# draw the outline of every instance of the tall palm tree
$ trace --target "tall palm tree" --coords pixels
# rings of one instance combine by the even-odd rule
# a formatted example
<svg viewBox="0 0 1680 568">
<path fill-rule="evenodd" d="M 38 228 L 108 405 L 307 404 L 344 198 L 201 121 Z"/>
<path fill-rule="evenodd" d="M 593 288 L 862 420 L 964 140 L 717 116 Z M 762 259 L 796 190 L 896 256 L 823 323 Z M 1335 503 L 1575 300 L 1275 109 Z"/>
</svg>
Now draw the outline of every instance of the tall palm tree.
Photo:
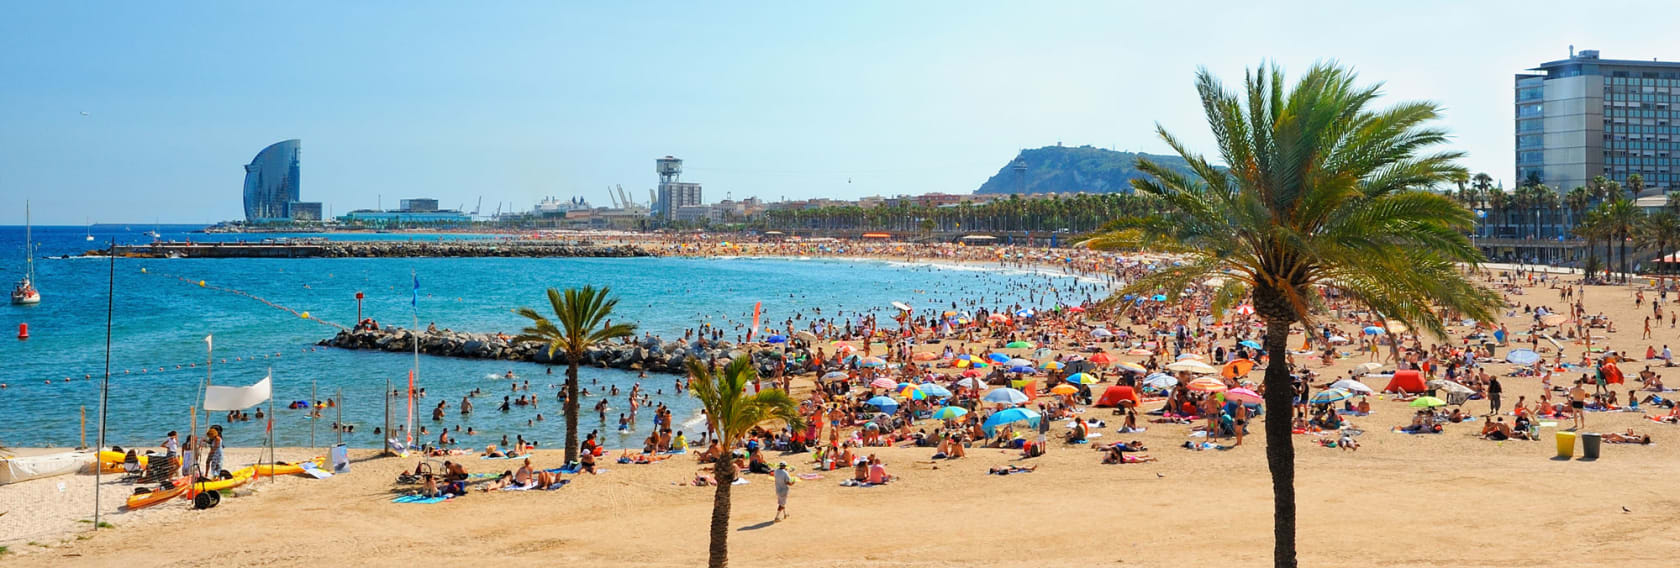
<svg viewBox="0 0 1680 568">
<path fill-rule="evenodd" d="M 1582 213 L 1586 211 L 1592 200 L 1592 194 L 1583 186 L 1577 186 L 1567 192 L 1563 198 L 1565 204 L 1571 213 L 1571 224 L 1579 223 Z"/>
<path fill-rule="evenodd" d="M 689 392 L 701 403 L 714 437 L 727 454 L 713 465 L 716 484 L 711 525 L 708 567 L 720 568 L 728 566 L 727 536 L 731 507 L 731 488 L 738 472 L 728 454 L 752 428 L 771 421 L 782 421 L 795 430 L 805 427 L 803 417 L 798 410 L 798 404 L 786 392 L 776 389 L 763 390 L 753 395 L 747 395 L 747 385 L 758 378 L 749 356 L 741 356 L 732 360 L 716 374 L 697 358 L 689 358 L 686 363 L 691 381 Z"/>
<path fill-rule="evenodd" d="M 1597 240 L 1606 236 L 1607 232 L 1604 228 L 1608 225 L 1603 221 L 1602 207 L 1596 207 L 1586 211 L 1578 217 L 1573 231 L 1576 235 L 1587 239 L 1588 243 L 1587 249 L 1588 257 L 1584 266 L 1599 267 L 1596 245 Z M 1592 268 L 1585 268 L 1585 275 L 1590 278 L 1596 270 Z M 1609 250 L 1608 239 L 1607 241 L 1607 255 Z"/>
<path fill-rule="evenodd" d="M 1680 215 L 1664 210 L 1647 216 L 1643 219 L 1637 235 L 1640 248 L 1655 248 L 1658 254 L 1659 264 L 1667 265 L 1660 261 L 1672 252 L 1667 248 L 1672 244 L 1680 241 Z"/>
<path fill-rule="evenodd" d="M 1612 200 L 1603 204 L 1606 220 L 1611 238 L 1619 244 L 1619 266 L 1624 282 L 1628 277 L 1629 269 L 1627 259 L 1627 243 L 1639 225 L 1642 212 L 1635 206 L 1634 202 L 1617 192 L 1613 196 Z"/>
<path fill-rule="evenodd" d="M 1219 313 L 1250 293 L 1255 311 L 1265 322 L 1265 350 L 1272 355 L 1264 376 L 1266 452 L 1274 496 L 1274 566 L 1296 566 L 1294 460 L 1291 432 L 1292 376 L 1284 358 L 1291 324 L 1309 324 L 1325 311 L 1317 289 L 1334 285 L 1346 296 L 1392 319 L 1444 338 L 1445 327 L 1431 300 L 1472 319 L 1487 320 L 1499 296 L 1466 280 L 1456 263 L 1475 264 L 1483 259 L 1464 233 L 1475 223 L 1472 212 L 1444 196 L 1427 190 L 1459 173 L 1458 152 L 1430 150 L 1447 139 L 1445 131 L 1424 125 L 1439 116 L 1432 103 L 1406 103 L 1380 110 L 1372 108 L 1380 86 L 1357 86 L 1354 72 L 1331 64 L 1317 64 L 1289 88 L 1280 69 L 1265 66 L 1247 75 L 1244 92 L 1228 91 L 1206 68 L 1198 72 L 1197 89 L 1226 170 L 1221 170 L 1158 125 L 1158 135 L 1191 165 L 1195 176 L 1183 175 L 1143 158 L 1136 167 L 1152 177 L 1132 181 L 1136 192 L 1162 200 L 1161 213 L 1118 218 L 1085 245 L 1102 250 L 1139 246 L 1184 254 L 1187 262 L 1146 276 L 1114 294 L 1161 290 L 1174 297 L 1188 285 L 1218 274 L 1228 278 L 1213 307 Z"/>
<path fill-rule="evenodd" d="M 578 436 L 579 393 L 578 374 L 579 364 L 589 349 L 612 339 L 629 336 L 635 332 L 634 324 L 610 323 L 610 317 L 619 300 L 610 297 L 610 287 L 586 286 L 580 289 L 572 288 L 562 292 L 553 288 L 547 289 L 546 293 L 556 320 L 550 320 L 535 310 L 527 307 L 518 308 L 514 313 L 531 320 L 531 326 L 524 329 L 512 342 L 539 342 L 547 344 L 547 353 L 550 358 L 561 352 L 566 353 L 567 365 L 565 389 L 567 394 L 564 410 L 566 429 L 565 459 L 569 463 L 577 460 L 579 447 Z"/>
</svg>

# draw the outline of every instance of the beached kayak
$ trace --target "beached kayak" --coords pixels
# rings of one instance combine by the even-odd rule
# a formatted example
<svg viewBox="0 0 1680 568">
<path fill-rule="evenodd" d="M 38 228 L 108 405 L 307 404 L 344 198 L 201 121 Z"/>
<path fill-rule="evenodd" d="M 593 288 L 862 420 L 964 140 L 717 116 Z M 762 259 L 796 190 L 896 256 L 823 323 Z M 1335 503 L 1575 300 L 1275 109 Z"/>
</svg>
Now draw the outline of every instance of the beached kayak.
<svg viewBox="0 0 1680 568">
<path fill-rule="evenodd" d="M 99 452 L 99 462 L 103 473 L 124 473 L 123 465 L 126 458 L 126 454 L 122 452 L 118 452 L 109 450 Z M 149 460 L 147 455 L 141 454 L 137 456 L 139 466 L 142 470 L 146 467 Z"/>
<path fill-rule="evenodd" d="M 130 510 L 136 510 L 164 502 L 179 496 L 188 490 L 188 484 L 186 478 L 177 478 L 170 481 L 172 487 L 165 489 L 159 489 L 146 493 L 131 495 L 127 500 L 126 507 Z"/>
<path fill-rule="evenodd" d="M 0 458 L 0 485 L 75 473 L 92 463 L 94 458 L 91 452 L 80 451 L 22 457 Z"/>
<path fill-rule="evenodd" d="M 218 491 L 235 488 L 243 485 L 255 478 L 255 467 L 251 466 L 232 472 L 232 477 L 228 479 L 221 479 L 191 483 L 186 493 L 186 498 L 191 499 L 203 492 Z"/>
<path fill-rule="evenodd" d="M 256 476 L 270 476 L 299 474 L 303 473 L 304 469 L 301 464 L 260 464 L 253 466 Z M 326 457 L 322 456 L 309 460 L 319 468 L 324 462 Z"/>
</svg>

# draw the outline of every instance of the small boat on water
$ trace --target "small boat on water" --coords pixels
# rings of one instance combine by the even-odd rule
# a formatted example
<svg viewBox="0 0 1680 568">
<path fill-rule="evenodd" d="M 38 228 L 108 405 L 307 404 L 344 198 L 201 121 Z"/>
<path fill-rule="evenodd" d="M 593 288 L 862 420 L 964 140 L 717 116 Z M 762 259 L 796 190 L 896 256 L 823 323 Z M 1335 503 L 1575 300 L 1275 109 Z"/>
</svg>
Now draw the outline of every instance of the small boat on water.
<svg viewBox="0 0 1680 568">
<path fill-rule="evenodd" d="M 35 275 L 33 268 L 34 246 L 32 242 L 32 224 L 29 217 L 29 206 L 26 201 L 26 232 L 24 245 L 26 260 L 26 275 L 15 285 L 11 295 L 11 303 L 17 305 L 30 305 L 37 304 L 42 300 L 39 291 L 34 287 Z"/>
</svg>

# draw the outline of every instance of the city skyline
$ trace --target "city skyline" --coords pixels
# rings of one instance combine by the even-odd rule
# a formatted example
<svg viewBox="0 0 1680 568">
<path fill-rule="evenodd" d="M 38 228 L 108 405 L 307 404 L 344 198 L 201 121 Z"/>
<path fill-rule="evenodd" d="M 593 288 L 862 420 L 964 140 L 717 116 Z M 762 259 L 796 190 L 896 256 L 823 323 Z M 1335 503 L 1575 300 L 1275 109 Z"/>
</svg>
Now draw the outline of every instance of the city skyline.
<svg viewBox="0 0 1680 568">
<path fill-rule="evenodd" d="M 659 183 L 649 163 L 664 154 L 682 157 L 688 178 L 705 182 L 706 202 L 755 196 L 767 201 L 972 191 L 1022 149 L 1061 144 L 1166 153 L 1153 125 L 1184 133 L 1192 149 L 1212 152 L 1189 81 L 1199 64 L 1232 82 L 1267 58 L 1299 73 L 1318 60 L 1334 59 L 1357 68 L 1363 82 L 1385 82 L 1386 101 L 1429 99 L 1444 105 L 1453 148 L 1470 152 L 1465 165 L 1514 186 L 1511 75 L 1576 50 L 1597 49 L 1608 59 L 1680 59 L 1658 36 L 1626 34 L 1618 20 L 1632 10 L 1664 22 L 1680 10 L 1662 3 L 1626 3 L 1624 9 L 1551 18 L 1542 3 L 1430 3 L 1395 10 L 1377 6 L 1231 6 L 1211 15 L 1179 7 L 1108 4 L 866 3 L 840 7 L 739 4 L 726 6 L 505 4 L 468 10 L 446 4 L 296 4 L 279 13 L 263 6 L 204 3 L 140 6 L 113 3 L 17 6 L 0 31 L 0 65 L 10 82 L 0 93 L 0 195 L 32 200 L 37 224 L 214 222 L 244 217 L 239 191 L 251 154 L 277 140 L 309 140 L 307 197 L 339 214 L 406 197 L 433 197 L 448 209 L 484 198 L 486 214 L 500 201 L 522 211 L 546 196 L 581 197 L 601 206 L 615 184 L 642 198 Z M 21 224 L 21 202 L 0 209 L 0 224 Z M 1494 20 L 1522 34 L 1486 28 Z"/>
</svg>

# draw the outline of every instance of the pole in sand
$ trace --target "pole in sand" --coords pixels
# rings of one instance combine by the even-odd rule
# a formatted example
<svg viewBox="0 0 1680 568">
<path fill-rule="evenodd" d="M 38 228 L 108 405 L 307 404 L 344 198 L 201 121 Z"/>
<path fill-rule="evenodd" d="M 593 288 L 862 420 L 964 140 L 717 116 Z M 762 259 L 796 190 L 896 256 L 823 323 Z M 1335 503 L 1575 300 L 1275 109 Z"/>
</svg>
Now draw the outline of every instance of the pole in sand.
<svg viewBox="0 0 1680 568">
<path fill-rule="evenodd" d="M 110 243 L 108 282 L 108 293 L 105 362 L 105 371 L 101 384 L 100 393 L 98 443 L 99 448 L 104 448 L 105 442 L 106 421 L 112 338 L 112 322 L 114 307 L 114 273 L 115 245 L 113 237 Z M 100 523 L 100 499 L 102 480 L 102 467 L 95 467 L 96 476 L 95 483 L 95 505 L 93 530 L 97 531 Z"/>
</svg>

